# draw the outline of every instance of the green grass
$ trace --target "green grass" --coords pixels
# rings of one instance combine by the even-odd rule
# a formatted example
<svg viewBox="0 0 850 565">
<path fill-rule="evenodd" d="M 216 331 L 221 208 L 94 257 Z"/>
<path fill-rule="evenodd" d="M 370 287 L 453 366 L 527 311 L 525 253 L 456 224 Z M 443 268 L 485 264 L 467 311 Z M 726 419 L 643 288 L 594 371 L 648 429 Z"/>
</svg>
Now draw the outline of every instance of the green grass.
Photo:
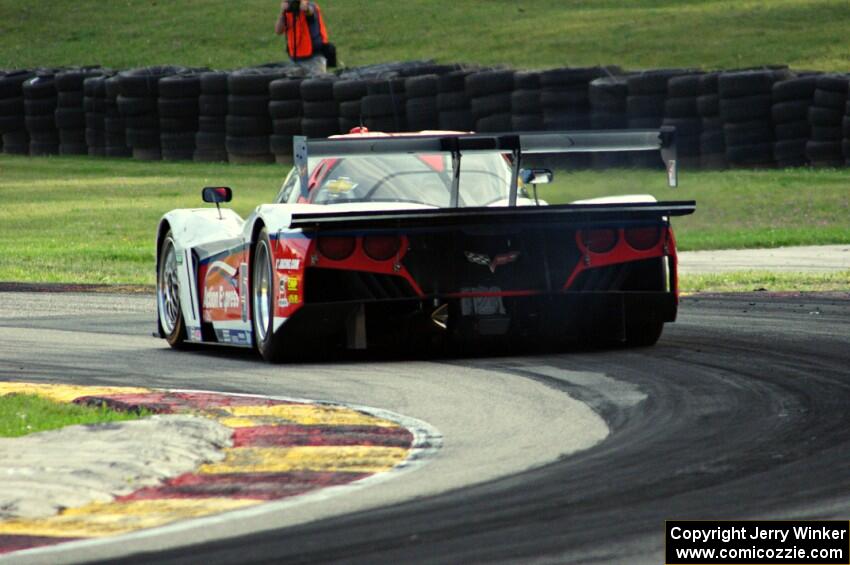
<svg viewBox="0 0 850 565">
<path fill-rule="evenodd" d="M 540 187 L 540 196 L 553 203 L 606 195 L 650 193 L 660 200 L 697 200 L 697 212 L 691 216 L 673 219 L 680 249 L 687 250 L 771 247 L 841 243 L 850 243 L 850 191 L 845 170 L 835 170 L 799 168 L 784 170 L 736 170 L 719 172 L 681 171 L 679 189 L 667 188 L 664 172 L 640 170 L 622 172 L 606 171 L 556 172 L 554 185 Z"/>
<path fill-rule="evenodd" d="M 320 0 L 331 36 L 338 47 L 341 61 L 349 66 L 419 58 L 536 68 L 570 65 L 614 64 L 633 69 L 673 66 L 726 68 L 783 62 L 797 68 L 842 71 L 850 69 L 850 52 L 846 47 L 846 32 L 850 18 L 850 3 L 839 0 L 491 0 L 462 0 L 451 2 L 421 0 Z M 151 64 L 176 64 L 230 68 L 283 59 L 282 41 L 272 33 L 280 3 L 276 0 L 184 0 L 177 2 L 149 0 L 55 0 L 48 2 L 5 0 L 0 5 L 0 67 L 96 64 L 121 68 Z"/>
<path fill-rule="evenodd" d="M 129 160 L 99 160 L 83 158 L 28 158 L 0 156 L 0 279 L 6 281 L 152 284 L 154 280 L 155 230 L 160 217 L 172 208 L 201 207 L 201 187 L 211 185 L 228 185 L 234 189 L 233 208 L 244 217 L 258 204 L 273 199 L 287 169 L 277 166 L 206 165 L 190 163 L 148 163 Z"/>
<path fill-rule="evenodd" d="M 92 407 L 56 402 L 35 395 L 11 394 L 0 397 L 0 437 L 17 437 L 42 431 L 57 429 L 70 425 L 81 424 L 94 424 L 138 419 L 147 415 L 147 413 L 132 413 L 110 410 L 104 406 Z"/>
<path fill-rule="evenodd" d="M 0 155 L 0 281 L 130 284 L 154 284 L 155 228 L 160 217 L 172 208 L 201 207 L 200 188 L 206 185 L 228 185 L 234 188 L 233 208 L 245 218 L 257 205 L 273 199 L 288 168 L 274 165 L 235 166 L 188 163 L 148 163 L 122 159 L 102 160 L 73 157 L 29 158 Z M 845 170 L 797 169 L 785 171 L 682 172 L 680 189 L 667 189 L 663 171 L 556 172 L 555 184 L 541 187 L 539 196 L 553 203 L 609 194 L 650 193 L 661 199 L 696 199 L 698 213 L 674 220 L 680 250 L 762 247 L 809 244 L 850 243 L 850 191 Z"/>
<path fill-rule="evenodd" d="M 845 292 L 850 290 L 850 271 L 844 271 L 833 273 L 780 273 L 760 271 L 746 271 L 717 274 L 701 275 L 683 275 L 680 279 L 680 288 L 682 292 L 690 293 L 703 292 L 746 292 L 759 291 L 782 292 L 833 292 L 838 291 Z"/>
</svg>

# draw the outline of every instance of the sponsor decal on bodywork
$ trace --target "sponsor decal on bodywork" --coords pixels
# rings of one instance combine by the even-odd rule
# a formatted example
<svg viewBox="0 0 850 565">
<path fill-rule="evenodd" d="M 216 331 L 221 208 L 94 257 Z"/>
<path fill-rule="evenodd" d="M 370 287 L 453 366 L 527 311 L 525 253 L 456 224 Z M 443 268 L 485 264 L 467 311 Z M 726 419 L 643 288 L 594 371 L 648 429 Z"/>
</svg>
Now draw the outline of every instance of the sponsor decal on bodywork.
<svg viewBox="0 0 850 565">
<path fill-rule="evenodd" d="M 216 335 L 219 342 L 223 343 L 239 345 L 250 345 L 250 336 L 247 332 L 242 330 L 222 329 L 216 329 Z"/>
</svg>

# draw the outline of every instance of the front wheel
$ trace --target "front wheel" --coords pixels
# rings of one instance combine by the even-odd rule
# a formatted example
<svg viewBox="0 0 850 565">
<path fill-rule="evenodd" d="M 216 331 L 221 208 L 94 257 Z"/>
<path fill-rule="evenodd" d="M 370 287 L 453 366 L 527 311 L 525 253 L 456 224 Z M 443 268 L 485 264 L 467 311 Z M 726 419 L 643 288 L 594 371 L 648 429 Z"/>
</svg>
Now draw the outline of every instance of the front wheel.
<svg viewBox="0 0 850 565">
<path fill-rule="evenodd" d="M 179 267 L 177 261 L 177 254 L 172 234 L 170 230 L 163 241 L 160 251 L 157 275 L 157 308 L 160 328 L 170 346 L 174 348 L 180 348 L 185 344 L 186 336 L 186 330 L 180 300 Z"/>
</svg>

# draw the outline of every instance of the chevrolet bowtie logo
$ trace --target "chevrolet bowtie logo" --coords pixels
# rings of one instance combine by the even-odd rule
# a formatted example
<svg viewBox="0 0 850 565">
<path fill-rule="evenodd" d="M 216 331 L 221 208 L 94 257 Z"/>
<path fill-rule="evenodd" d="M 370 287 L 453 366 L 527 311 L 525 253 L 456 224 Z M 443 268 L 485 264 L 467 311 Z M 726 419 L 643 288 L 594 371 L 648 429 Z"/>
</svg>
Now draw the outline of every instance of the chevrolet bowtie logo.
<svg viewBox="0 0 850 565">
<path fill-rule="evenodd" d="M 514 251 L 498 255 L 497 255 L 491 259 L 489 255 L 470 252 L 466 250 L 465 255 L 470 263 L 489 267 L 491 273 L 495 273 L 496 269 L 500 266 L 515 262 L 520 255 L 520 252 Z"/>
</svg>

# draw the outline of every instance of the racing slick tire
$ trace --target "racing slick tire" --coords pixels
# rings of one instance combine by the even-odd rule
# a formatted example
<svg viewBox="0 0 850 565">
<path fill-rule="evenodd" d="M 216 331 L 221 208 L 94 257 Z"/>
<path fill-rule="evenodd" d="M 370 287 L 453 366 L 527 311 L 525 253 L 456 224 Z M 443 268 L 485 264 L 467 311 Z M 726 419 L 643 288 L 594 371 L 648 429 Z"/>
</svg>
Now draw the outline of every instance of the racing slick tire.
<svg viewBox="0 0 850 565">
<path fill-rule="evenodd" d="M 627 318 L 626 323 L 626 335 L 623 345 L 628 348 L 648 347 L 655 345 L 663 332 L 664 322 L 653 318 L 632 316 Z"/>
<path fill-rule="evenodd" d="M 250 273 L 250 281 L 251 297 L 250 302 L 254 341 L 258 351 L 264 360 L 273 363 L 278 363 L 283 359 L 282 350 L 274 333 L 274 284 L 271 245 L 267 230 L 265 226 L 259 233 L 251 255 L 252 267 Z"/>
<path fill-rule="evenodd" d="M 186 330 L 180 300 L 179 289 L 178 266 L 173 235 L 170 229 L 166 234 L 160 249 L 157 271 L 157 305 L 158 321 L 161 333 L 172 348 L 180 349 L 184 347 L 186 338 Z"/>
</svg>

